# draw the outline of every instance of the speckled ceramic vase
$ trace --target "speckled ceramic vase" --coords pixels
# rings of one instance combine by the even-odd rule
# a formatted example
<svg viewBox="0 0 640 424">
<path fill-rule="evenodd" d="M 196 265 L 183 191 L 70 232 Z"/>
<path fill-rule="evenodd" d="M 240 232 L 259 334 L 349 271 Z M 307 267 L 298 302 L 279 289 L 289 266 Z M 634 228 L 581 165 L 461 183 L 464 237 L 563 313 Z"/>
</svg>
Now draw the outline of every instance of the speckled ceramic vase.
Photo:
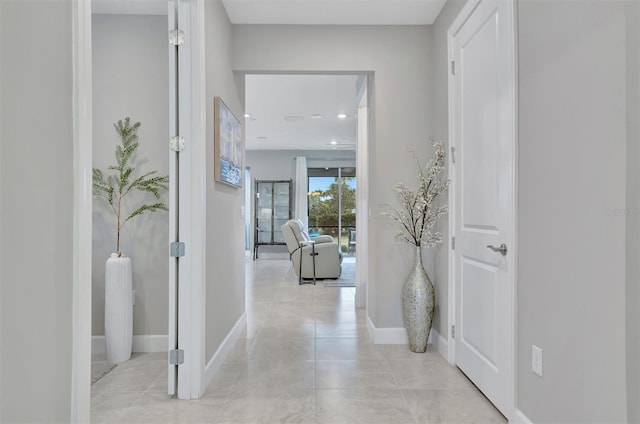
<svg viewBox="0 0 640 424">
<path fill-rule="evenodd" d="M 419 353 L 423 353 L 426 351 L 428 338 L 432 325 L 435 302 L 435 295 L 433 285 L 424 269 L 421 252 L 421 247 L 417 246 L 416 251 L 415 267 L 407 280 L 403 285 L 402 296 L 403 319 L 408 333 L 409 343 L 409 347 L 412 352 Z"/>
</svg>

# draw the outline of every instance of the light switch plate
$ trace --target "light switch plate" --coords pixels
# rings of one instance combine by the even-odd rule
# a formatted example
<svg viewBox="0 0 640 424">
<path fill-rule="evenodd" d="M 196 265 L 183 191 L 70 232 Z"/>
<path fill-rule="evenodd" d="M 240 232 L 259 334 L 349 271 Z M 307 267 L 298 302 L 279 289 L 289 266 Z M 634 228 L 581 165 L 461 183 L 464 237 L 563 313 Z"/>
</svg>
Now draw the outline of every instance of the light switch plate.
<svg viewBox="0 0 640 424">
<path fill-rule="evenodd" d="M 537 346 L 532 345 L 532 371 L 536 374 L 542 377 L 543 373 L 543 364 L 542 359 L 543 350 Z"/>
</svg>

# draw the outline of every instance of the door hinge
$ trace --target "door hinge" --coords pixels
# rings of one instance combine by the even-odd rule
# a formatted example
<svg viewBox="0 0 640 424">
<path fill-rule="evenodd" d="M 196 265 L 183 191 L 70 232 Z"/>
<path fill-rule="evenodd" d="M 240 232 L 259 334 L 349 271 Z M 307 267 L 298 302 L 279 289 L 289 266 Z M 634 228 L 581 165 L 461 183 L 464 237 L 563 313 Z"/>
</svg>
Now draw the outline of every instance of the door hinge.
<svg viewBox="0 0 640 424">
<path fill-rule="evenodd" d="M 175 349 L 170 351 L 170 356 L 169 361 L 171 365 L 180 365 L 184 363 L 184 350 L 180 349 Z"/>
<path fill-rule="evenodd" d="M 185 35 L 183 30 L 176 29 L 174 30 L 169 31 L 169 39 L 170 45 L 177 46 L 184 44 Z"/>
<path fill-rule="evenodd" d="M 454 250 L 455 250 L 455 237 L 451 237 L 451 249 Z"/>
<path fill-rule="evenodd" d="M 181 152 L 184 150 L 185 146 L 185 142 L 184 137 L 179 136 L 175 136 L 170 138 L 169 142 L 170 146 L 170 150 L 174 152 Z"/>
<path fill-rule="evenodd" d="M 454 340 L 455 338 L 455 325 L 452 325 L 451 328 L 451 336 Z"/>
<path fill-rule="evenodd" d="M 455 66 L 455 61 L 451 61 L 451 74 L 454 75 L 456 74 L 455 69 L 456 71 Z"/>
<path fill-rule="evenodd" d="M 450 147 L 451 155 L 451 159 L 452 163 L 456 164 L 455 163 L 455 150 L 456 150 L 454 146 L 452 146 Z"/>
<path fill-rule="evenodd" d="M 181 257 L 185 255 L 185 243 L 183 242 L 174 242 L 170 243 L 170 256 L 173 257 Z"/>
</svg>

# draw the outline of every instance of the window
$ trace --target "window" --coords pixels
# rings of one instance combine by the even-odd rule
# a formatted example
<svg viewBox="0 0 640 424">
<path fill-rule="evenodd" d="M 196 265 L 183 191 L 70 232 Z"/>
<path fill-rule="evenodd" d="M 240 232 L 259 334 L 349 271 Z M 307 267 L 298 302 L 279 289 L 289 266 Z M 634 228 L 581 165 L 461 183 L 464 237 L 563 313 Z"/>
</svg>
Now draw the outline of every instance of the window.
<svg viewBox="0 0 640 424">
<path fill-rule="evenodd" d="M 308 197 L 308 222 L 310 235 L 326 234 L 331 235 L 340 246 L 342 251 L 346 253 L 353 253 L 349 241 L 355 231 L 356 215 L 356 189 L 357 181 L 355 168 L 308 168 L 308 175 L 309 190 Z"/>
</svg>

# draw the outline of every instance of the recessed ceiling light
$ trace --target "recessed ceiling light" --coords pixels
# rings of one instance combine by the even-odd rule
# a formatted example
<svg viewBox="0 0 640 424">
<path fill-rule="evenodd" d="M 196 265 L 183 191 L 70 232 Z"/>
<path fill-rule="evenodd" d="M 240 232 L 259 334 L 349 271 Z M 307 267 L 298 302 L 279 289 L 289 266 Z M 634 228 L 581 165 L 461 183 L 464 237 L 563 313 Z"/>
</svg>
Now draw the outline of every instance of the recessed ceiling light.
<svg viewBox="0 0 640 424">
<path fill-rule="evenodd" d="M 335 145 L 337 144 L 337 141 L 334 139 L 332 139 L 330 143 L 330 144 Z"/>
<path fill-rule="evenodd" d="M 339 119 L 346 119 L 347 115 L 342 113 L 340 114 L 338 114 L 337 117 Z"/>
<path fill-rule="evenodd" d="M 251 114 L 249 113 L 245 113 L 244 116 L 246 118 L 250 118 L 251 116 Z"/>
<path fill-rule="evenodd" d="M 315 114 L 311 115 L 311 118 L 314 119 L 322 119 L 323 117 L 323 115 L 321 114 Z"/>
</svg>

